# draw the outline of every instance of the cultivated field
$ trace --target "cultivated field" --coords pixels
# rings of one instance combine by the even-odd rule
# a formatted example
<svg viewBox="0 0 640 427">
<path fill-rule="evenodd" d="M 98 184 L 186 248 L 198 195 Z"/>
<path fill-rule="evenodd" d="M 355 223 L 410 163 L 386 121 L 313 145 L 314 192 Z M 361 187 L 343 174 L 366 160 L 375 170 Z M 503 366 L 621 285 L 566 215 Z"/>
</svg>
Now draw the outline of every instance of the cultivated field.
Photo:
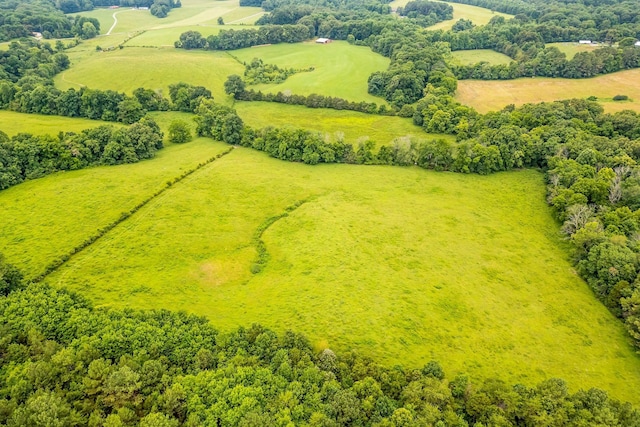
<svg viewBox="0 0 640 427">
<path fill-rule="evenodd" d="M 573 272 L 545 202 L 542 176 L 534 171 L 497 174 L 489 177 L 431 172 L 413 168 L 328 165 L 314 167 L 277 161 L 252 150 L 239 148 L 177 184 L 76 257 L 46 281 L 81 292 L 99 305 L 181 309 L 205 315 L 223 329 L 259 322 L 281 331 L 289 328 L 307 334 L 317 348 L 354 349 L 387 363 L 419 366 L 433 358 L 440 361 L 448 373 L 465 372 L 476 378 L 488 375 L 531 384 L 546 377 L 559 376 L 580 387 L 600 386 L 618 397 L 638 402 L 640 363 L 629 345 L 621 324 L 595 299 L 588 288 Z M 225 147 L 212 141 L 202 140 L 164 150 L 157 159 L 137 164 L 64 173 L 33 181 L 0 193 L 0 244 L 11 263 L 37 270 L 158 188 L 180 169 L 221 151 Z M 269 260 L 261 273 L 251 274 L 259 239 L 264 242 Z M 288 213 L 274 223 L 269 219 Z"/>
<path fill-rule="evenodd" d="M 481 112 L 485 112 L 498 110 L 509 104 L 520 105 L 526 103 L 560 100 L 571 98 L 586 98 L 590 96 L 597 96 L 607 112 L 613 112 L 628 109 L 640 111 L 640 86 L 636 83 L 640 81 L 640 69 L 633 69 L 596 77 L 589 79 L 529 78 L 501 81 L 462 80 L 458 82 L 458 87 L 456 99 L 462 103 L 472 106 Z M 619 102 L 612 101 L 612 97 L 619 94 L 630 96 L 631 101 Z"/>
<path fill-rule="evenodd" d="M 478 49 L 476 50 L 461 50 L 452 52 L 452 61 L 454 64 L 465 65 L 473 65 L 482 62 L 486 62 L 492 65 L 509 64 L 513 60 L 509 57 L 501 53 L 488 49 Z"/>
<path fill-rule="evenodd" d="M 329 44 L 317 44 L 312 42 L 293 44 L 282 44 L 245 49 L 229 52 L 243 62 L 249 62 L 254 58 L 258 57 L 266 63 L 275 64 L 283 68 L 292 68 L 303 69 L 314 67 L 314 71 L 295 74 L 281 84 L 257 85 L 251 87 L 266 92 L 290 91 L 295 94 L 306 95 L 313 93 L 342 98 L 353 101 L 359 101 L 374 102 L 380 104 L 385 103 L 384 99 L 370 95 L 367 91 L 367 79 L 373 72 L 386 70 L 389 65 L 389 59 L 373 52 L 368 47 L 360 46 L 353 46 L 343 41 L 335 41 Z"/>
<path fill-rule="evenodd" d="M 46 134 L 53 135 L 57 135 L 60 131 L 69 132 L 79 132 L 85 129 L 93 128 L 102 125 L 112 125 L 118 127 L 123 125 L 117 123 L 77 118 L 31 114 L 26 114 L 5 110 L 0 110 L 0 130 L 11 136 L 21 133 L 28 133 L 36 135 L 42 135 Z"/>
</svg>

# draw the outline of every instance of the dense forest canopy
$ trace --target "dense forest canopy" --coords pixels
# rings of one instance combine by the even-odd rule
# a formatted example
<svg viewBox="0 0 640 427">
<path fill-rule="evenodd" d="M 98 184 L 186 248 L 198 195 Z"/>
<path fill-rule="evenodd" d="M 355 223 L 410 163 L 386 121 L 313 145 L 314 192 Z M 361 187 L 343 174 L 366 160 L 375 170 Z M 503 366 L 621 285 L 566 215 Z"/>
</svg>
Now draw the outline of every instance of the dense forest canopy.
<svg viewBox="0 0 640 427">
<path fill-rule="evenodd" d="M 0 0 L 0 41 L 6 41 L 17 38 L 30 36 L 34 33 L 41 33 L 44 38 L 66 38 L 70 37 L 91 38 L 99 34 L 100 28 L 99 21 L 93 18 L 79 17 L 72 18 L 65 16 L 61 10 L 57 9 L 53 1 L 45 0 Z"/>
<path fill-rule="evenodd" d="M 304 337 L 288 331 L 280 335 L 257 325 L 223 334 L 214 329 L 205 318 L 163 311 L 107 310 L 93 308 L 89 302 L 75 294 L 41 285 L 32 285 L 22 291 L 18 276 L 10 294 L 0 300 L 0 424 L 11 426 L 39 425 L 142 426 L 189 426 L 212 425 L 232 426 L 301 425 L 328 426 L 402 426 L 425 425 L 460 426 L 481 425 L 617 425 L 631 427 L 640 425 L 640 413 L 629 405 L 610 398 L 602 390 L 592 389 L 571 394 L 563 380 L 551 379 L 532 387 L 509 385 L 494 378 L 477 385 L 462 375 L 447 380 L 437 361 L 426 363 L 421 369 L 387 368 L 354 353 L 339 355 L 328 349 L 317 354 Z M 0 273 L 12 268 L 0 259 Z"/>
</svg>

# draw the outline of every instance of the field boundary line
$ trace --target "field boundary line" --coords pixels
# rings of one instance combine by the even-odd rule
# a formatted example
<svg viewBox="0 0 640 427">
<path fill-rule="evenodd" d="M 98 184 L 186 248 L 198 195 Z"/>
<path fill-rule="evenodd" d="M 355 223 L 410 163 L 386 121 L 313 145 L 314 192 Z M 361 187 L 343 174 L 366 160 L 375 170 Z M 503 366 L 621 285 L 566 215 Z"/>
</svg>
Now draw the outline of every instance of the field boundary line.
<svg viewBox="0 0 640 427">
<path fill-rule="evenodd" d="M 56 271 L 68 262 L 71 258 L 84 250 L 103 237 L 119 225 L 131 217 L 146 205 L 162 196 L 166 191 L 170 189 L 176 184 L 213 162 L 225 156 L 234 150 L 236 146 L 231 146 L 230 148 L 208 159 L 169 181 L 161 188 L 145 199 L 128 211 L 124 212 L 115 220 L 100 229 L 66 254 L 56 259 L 47 266 L 41 274 L 31 279 L 32 282 L 37 283 L 43 281 L 47 276 Z"/>
</svg>

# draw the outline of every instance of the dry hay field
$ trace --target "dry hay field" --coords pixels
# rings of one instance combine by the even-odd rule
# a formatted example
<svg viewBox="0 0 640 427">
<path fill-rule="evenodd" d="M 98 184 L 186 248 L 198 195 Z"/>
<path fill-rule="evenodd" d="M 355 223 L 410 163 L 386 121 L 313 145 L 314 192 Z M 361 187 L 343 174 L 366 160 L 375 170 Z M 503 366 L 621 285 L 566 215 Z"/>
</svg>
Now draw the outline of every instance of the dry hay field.
<svg viewBox="0 0 640 427">
<path fill-rule="evenodd" d="M 633 69 L 587 79 L 533 78 L 525 78 L 503 81 L 462 80 L 458 82 L 458 88 L 456 98 L 459 102 L 473 107 L 482 113 L 498 110 L 509 104 L 521 105 L 527 103 L 545 102 L 573 98 L 586 98 L 590 96 L 596 96 L 607 112 L 614 112 L 628 109 L 640 112 L 640 69 Z M 615 95 L 628 95 L 631 101 L 617 102 L 611 101 Z"/>
</svg>

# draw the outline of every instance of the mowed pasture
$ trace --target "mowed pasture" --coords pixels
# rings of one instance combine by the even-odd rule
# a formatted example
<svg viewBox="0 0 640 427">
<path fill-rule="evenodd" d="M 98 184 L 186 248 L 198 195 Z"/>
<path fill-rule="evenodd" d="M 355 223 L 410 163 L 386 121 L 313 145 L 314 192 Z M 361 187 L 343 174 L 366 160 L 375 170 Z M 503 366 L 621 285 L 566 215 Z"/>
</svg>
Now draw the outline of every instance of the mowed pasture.
<svg viewBox="0 0 640 427">
<path fill-rule="evenodd" d="M 77 118 L 20 113 L 6 110 L 0 110 L 0 131 L 4 132 L 9 136 L 13 136 L 19 133 L 27 133 L 37 135 L 56 135 L 60 132 L 79 132 L 83 130 L 97 127 L 103 125 L 112 125 L 118 127 L 123 126 L 118 123 L 98 121 L 81 118 Z"/>
<path fill-rule="evenodd" d="M 499 110 L 510 104 L 521 105 L 527 103 L 545 102 L 573 98 L 586 98 L 590 96 L 596 96 L 607 112 L 614 112 L 628 109 L 640 112 L 640 69 L 633 69 L 586 79 L 538 78 L 524 78 L 512 80 L 498 81 L 462 80 L 458 82 L 456 98 L 459 102 L 473 107 L 482 113 Z M 613 96 L 620 95 L 628 95 L 631 101 L 616 102 L 612 101 Z"/>
<path fill-rule="evenodd" d="M 357 142 L 367 139 L 375 142 L 377 146 L 390 144 L 395 138 L 407 136 L 422 139 L 436 138 L 453 139 L 452 135 L 428 134 L 419 127 L 413 124 L 410 118 L 371 115 L 352 111 L 327 109 L 313 109 L 302 106 L 260 102 L 236 102 L 234 106 L 238 113 L 249 126 L 256 128 L 262 128 L 270 126 L 302 128 L 321 133 L 331 140 L 335 140 L 339 137 L 344 137 L 345 141 L 357 146 Z"/>
<path fill-rule="evenodd" d="M 351 45 L 344 41 L 334 41 L 328 44 L 317 44 L 312 41 L 303 43 L 270 45 L 243 49 L 229 52 L 242 62 L 248 63 L 255 58 L 260 58 L 266 63 L 275 64 L 282 68 L 307 69 L 313 67 L 313 71 L 298 73 L 290 77 L 284 82 L 280 84 L 263 84 L 251 86 L 254 90 L 273 93 L 289 91 L 294 94 L 307 95 L 314 93 L 356 101 L 374 102 L 380 104 L 386 103 L 384 99 L 370 95 L 367 91 L 367 82 L 369 77 L 373 72 L 386 70 L 389 65 L 389 59 L 371 51 L 368 47 Z"/>
<path fill-rule="evenodd" d="M 509 57 L 501 53 L 488 49 L 479 49 L 475 50 L 465 50 L 455 51 L 451 53 L 452 57 L 452 63 L 459 65 L 473 65 L 482 62 L 486 62 L 493 65 L 509 64 L 513 60 Z"/>
<path fill-rule="evenodd" d="M 253 150 L 238 148 L 169 189 L 47 278 L 45 282 L 78 291 L 100 306 L 181 309 L 203 315 L 224 330 L 257 322 L 280 331 L 291 329 L 307 334 L 317 349 L 355 350 L 386 363 L 418 367 L 432 359 L 439 360 L 449 375 L 464 371 L 474 378 L 492 376 L 532 384 L 546 377 L 562 377 L 575 387 L 599 386 L 620 398 L 637 402 L 640 383 L 640 361 L 630 346 L 622 326 L 594 297 L 586 285 L 574 273 L 544 198 L 543 175 L 533 170 L 482 176 L 431 172 L 415 168 L 337 165 L 309 166 L 275 160 Z M 144 198 L 186 164 L 204 159 L 226 147 L 207 139 L 165 149 L 157 159 L 133 165 L 98 168 L 60 174 L 23 184 L 0 193 L 0 244 L 9 260 L 26 269 L 37 269 Z M 252 274 L 259 239 L 264 242 L 268 261 L 261 273 Z"/>
<path fill-rule="evenodd" d="M 262 13 L 261 8 L 249 7 L 239 7 L 239 0 L 229 0 L 212 2 L 205 0 L 183 0 L 182 7 L 172 9 L 166 18 L 161 19 L 154 16 L 147 10 L 128 8 L 109 9 L 99 8 L 90 11 L 73 14 L 95 18 L 99 20 L 101 28 L 101 34 L 106 34 L 113 25 L 112 33 L 128 33 L 143 30 L 157 31 L 169 28 L 198 26 L 217 25 L 217 19 L 222 16 L 226 23 L 234 22 L 245 24 L 250 24 L 256 21 Z"/>
<path fill-rule="evenodd" d="M 168 97 L 168 85 L 182 81 L 195 85 L 201 85 L 210 89 L 216 99 L 225 99 L 223 85 L 229 74 L 243 74 L 244 67 L 224 52 L 198 51 L 189 51 L 171 48 L 143 48 L 129 47 L 124 49 L 107 52 L 97 53 L 73 64 L 71 68 L 57 75 L 55 79 L 56 87 L 61 89 L 85 87 L 97 89 L 122 91 L 130 94 L 139 87 L 162 91 Z"/>
<path fill-rule="evenodd" d="M 595 46 L 586 44 L 582 44 L 571 42 L 559 42 L 557 43 L 548 43 L 544 46 L 549 47 L 555 47 L 565 54 L 568 60 L 570 60 L 574 57 L 576 53 L 583 52 L 592 52 L 602 47 L 604 45 L 599 45 Z"/>
</svg>

